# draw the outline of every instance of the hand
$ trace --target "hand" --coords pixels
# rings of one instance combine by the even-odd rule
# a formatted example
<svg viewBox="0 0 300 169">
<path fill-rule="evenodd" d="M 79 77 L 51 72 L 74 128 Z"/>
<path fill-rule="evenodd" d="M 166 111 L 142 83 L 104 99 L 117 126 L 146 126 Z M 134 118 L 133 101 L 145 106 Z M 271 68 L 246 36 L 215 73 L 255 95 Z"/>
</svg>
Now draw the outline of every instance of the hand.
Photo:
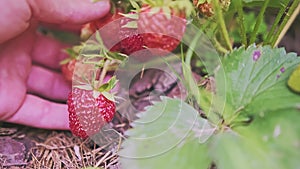
<svg viewBox="0 0 300 169">
<path fill-rule="evenodd" d="M 59 67 L 59 62 L 66 56 L 60 51 L 65 45 L 51 38 L 43 36 L 36 31 L 38 24 L 42 23 L 61 25 L 78 25 L 103 16 L 109 11 L 110 6 L 108 1 L 101 1 L 96 3 L 92 3 L 88 0 L 53 0 L 49 1 L 29 0 L 24 1 L 12 0 L 7 1 L 0 1 L 0 5 L 3 9 L 0 12 L 0 108 L 0 121 L 4 121 L 42 128 L 53 129 L 69 129 L 67 106 L 49 100 L 62 101 L 66 100 L 70 87 L 66 82 L 58 71 Z"/>
</svg>

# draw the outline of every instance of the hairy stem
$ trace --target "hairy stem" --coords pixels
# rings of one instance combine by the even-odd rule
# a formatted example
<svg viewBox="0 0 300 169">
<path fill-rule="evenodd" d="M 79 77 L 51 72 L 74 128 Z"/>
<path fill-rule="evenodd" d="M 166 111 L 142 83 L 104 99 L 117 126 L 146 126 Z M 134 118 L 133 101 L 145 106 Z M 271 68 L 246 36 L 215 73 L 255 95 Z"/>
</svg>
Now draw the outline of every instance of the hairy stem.
<svg viewBox="0 0 300 169">
<path fill-rule="evenodd" d="M 100 75 L 99 82 L 97 86 L 98 89 L 101 85 L 103 85 L 103 82 L 105 77 L 107 73 L 108 68 L 110 63 L 110 60 L 106 60 L 103 67 Z"/>
<path fill-rule="evenodd" d="M 256 22 L 254 29 L 251 34 L 250 39 L 249 45 L 250 44 L 251 44 L 255 42 L 257 35 L 257 33 L 261 24 L 263 20 L 266 9 L 270 1 L 271 0 L 265 0 L 263 5 L 262 9 L 261 9 Z"/>
<path fill-rule="evenodd" d="M 223 47 L 217 40 L 215 37 L 213 39 L 212 37 L 212 42 L 217 51 L 221 53 L 226 54 L 228 53 L 228 50 Z"/>
<path fill-rule="evenodd" d="M 278 13 L 278 14 L 275 19 L 273 24 L 269 32 L 265 41 L 265 44 L 270 44 L 272 40 L 272 35 L 274 35 L 277 27 L 286 10 L 287 9 L 288 1 L 286 5 L 285 3 L 284 5 L 280 10 Z"/>
<path fill-rule="evenodd" d="M 220 9 L 219 1 L 217 0 L 213 0 L 213 3 L 214 9 L 216 13 L 216 17 L 217 21 L 220 26 L 221 30 L 221 33 L 225 41 L 225 43 L 227 47 L 231 52 L 232 50 L 232 46 L 230 40 L 228 31 L 226 27 L 225 21 L 223 15 L 221 7 Z"/>
<path fill-rule="evenodd" d="M 282 22 L 277 32 L 276 33 L 271 45 L 274 47 L 278 45 L 278 44 L 286 33 L 289 28 L 299 13 L 300 7 L 300 3 L 299 5 L 300 0 L 295 0 L 292 4 L 288 12 Z"/>
<path fill-rule="evenodd" d="M 248 46 L 247 43 L 247 37 L 245 28 L 244 19 L 243 7 L 242 0 L 237 0 L 237 6 L 238 16 L 238 20 L 240 27 L 240 34 L 242 39 L 242 43 L 246 46 Z"/>
</svg>

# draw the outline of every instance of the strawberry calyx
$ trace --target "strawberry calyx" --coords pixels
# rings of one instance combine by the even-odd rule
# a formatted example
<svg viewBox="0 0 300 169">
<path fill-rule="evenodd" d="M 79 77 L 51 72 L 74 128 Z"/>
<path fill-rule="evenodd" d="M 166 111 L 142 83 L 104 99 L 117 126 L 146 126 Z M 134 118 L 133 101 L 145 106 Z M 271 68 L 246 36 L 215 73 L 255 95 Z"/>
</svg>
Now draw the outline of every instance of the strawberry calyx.
<svg viewBox="0 0 300 169">
<path fill-rule="evenodd" d="M 95 84 L 85 84 L 75 85 L 74 88 L 76 88 L 89 91 L 93 91 L 93 96 L 95 99 L 99 97 L 99 95 L 103 95 L 109 100 L 115 102 L 115 100 L 114 93 L 111 93 L 110 91 L 115 88 L 118 82 L 118 81 L 115 76 L 112 76 L 107 82 L 103 83 L 102 83 L 98 80 L 94 80 L 91 82 Z"/>
<path fill-rule="evenodd" d="M 82 45 L 77 45 L 69 48 L 67 48 L 63 50 L 69 57 L 66 58 L 59 62 L 61 63 L 58 64 L 63 65 L 69 63 L 70 61 L 75 59 L 76 61 L 78 57 L 78 56 L 82 49 Z"/>
<path fill-rule="evenodd" d="M 194 8 L 192 3 L 188 0 L 175 0 L 177 1 L 169 0 L 131 0 L 130 2 L 133 4 L 141 4 L 142 7 L 137 7 L 137 5 L 134 5 L 134 8 L 135 6 L 137 12 L 139 12 L 144 9 L 143 8 L 147 7 L 151 8 L 150 14 L 151 13 L 157 13 L 163 11 L 162 13 L 163 13 L 167 16 L 173 15 L 185 17 L 188 17 L 194 12 Z"/>
</svg>

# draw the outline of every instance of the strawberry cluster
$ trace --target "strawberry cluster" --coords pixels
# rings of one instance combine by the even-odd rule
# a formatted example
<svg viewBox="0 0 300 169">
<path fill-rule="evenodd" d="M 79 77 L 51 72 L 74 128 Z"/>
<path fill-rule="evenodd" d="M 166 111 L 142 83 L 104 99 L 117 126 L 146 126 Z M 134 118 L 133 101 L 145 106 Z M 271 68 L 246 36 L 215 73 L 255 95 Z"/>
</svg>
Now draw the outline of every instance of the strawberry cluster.
<svg viewBox="0 0 300 169">
<path fill-rule="evenodd" d="M 104 41 L 111 41 L 111 38 L 115 38 L 114 42 L 116 42 L 110 50 L 128 55 L 140 50 L 147 49 L 154 49 L 163 51 L 164 54 L 172 51 L 177 48 L 184 34 L 186 26 L 186 16 L 191 14 L 192 7 L 188 0 L 184 0 L 175 3 L 162 0 L 151 1 L 137 1 L 134 3 L 139 3 L 141 7 L 135 6 L 136 9 L 126 14 L 122 13 L 123 9 L 119 9 L 117 8 L 113 10 L 103 19 L 93 21 L 83 26 L 81 34 L 84 39 L 86 39 L 92 35 L 95 31 L 99 30 Z M 104 25 L 109 25 L 109 32 L 105 31 Z"/>
<path fill-rule="evenodd" d="M 116 110 L 116 106 L 114 102 L 113 96 L 110 92 L 115 85 L 117 80 L 113 77 L 107 83 L 103 83 L 103 78 L 107 71 L 107 67 L 104 67 L 105 63 L 114 63 L 117 57 L 112 57 L 116 53 L 121 55 L 130 56 L 135 52 L 143 50 L 148 51 L 152 56 L 157 55 L 161 56 L 169 53 L 178 47 L 185 31 L 187 22 L 185 17 L 189 16 L 193 7 L 189 0 L 172 1 L 158 0 L 131 0 L 131 10 L 118 7 L 116 4 L 112 4 L 112 10 L 103 18 L 89 22 L 82 27 L 81 32 L 81 37 L 84 41 L 88 39 L 97 32 L 101 39 L 99 43 L 103 48 L 97 56 L 98 60 L 94 65 L 97 76 L 79 77 L 85 73 L 77 69 L 84 69 L 84 63 L 89 58 L 84 58 L 80 55 L 83 45 L 76 46 L 67 50 L 70 57 L 62 62 L 62 73 L 68 81 L 73 83 L 73 88 L 68 98 L 69 124 L 71 130 L 74 135 L 82 138 L 86 138 L 99 132 L 104 125 L 112 120 Z M 81 56 L 80 60 L 77 56 Z M 95 56 L 90 57 L 95 59 Z"/>
</svg>

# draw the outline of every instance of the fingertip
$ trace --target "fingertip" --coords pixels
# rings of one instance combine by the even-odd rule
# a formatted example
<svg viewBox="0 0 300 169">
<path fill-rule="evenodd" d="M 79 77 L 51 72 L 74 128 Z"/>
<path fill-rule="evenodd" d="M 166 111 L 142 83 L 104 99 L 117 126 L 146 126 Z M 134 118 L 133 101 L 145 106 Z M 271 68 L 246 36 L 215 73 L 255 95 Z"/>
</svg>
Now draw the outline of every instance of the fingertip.
<svg viewBox="0 0 300 169">
<path fill-rule="evenodd" d="M 20 124 L 34 127 L 39 128 L 50 129 L 65 130 L 69 130 L 69 121 L 68 116 L 67 105 L 65 104 L 60 104 L 48 101 L 32 95 L 27 95 L 22 106 L 20 108 L 13 116 L 6 120 L 7 122 Z"/>
<path fill-rule="evenodd" d="M 95 19 L 100 18 L 104 16 L 109 12 L 110 8 L 110 2 L 107 0 L 102 0 L 98 2 L 94 3 L 89 0 L 71 0 L 49 1 L 37 1 L 29 0 L 33 11 L 33 15 L 39 20 L 45 22 L 60 24 L 82 24 Z"/>
<path fill-rule="evenodd" d="M 108 0 L 102 0 L 97 2 L 93 2 L 90 0 L 86 0 L 84 1 L 80 0 L 82 4 L 78 3 L 73 3 L 73 8 L 69 14 L 70 15 L 66 15 L 66 18 L 69 18 L 69 23 L 83 24 L 89 21 L 104 17 L 109 11 L 110 9 L 110 4 Z M 73 10 L 77 12 L 73 14 Z M 79 9 L 81 10 L 76 10 Z"/>
</svg>

